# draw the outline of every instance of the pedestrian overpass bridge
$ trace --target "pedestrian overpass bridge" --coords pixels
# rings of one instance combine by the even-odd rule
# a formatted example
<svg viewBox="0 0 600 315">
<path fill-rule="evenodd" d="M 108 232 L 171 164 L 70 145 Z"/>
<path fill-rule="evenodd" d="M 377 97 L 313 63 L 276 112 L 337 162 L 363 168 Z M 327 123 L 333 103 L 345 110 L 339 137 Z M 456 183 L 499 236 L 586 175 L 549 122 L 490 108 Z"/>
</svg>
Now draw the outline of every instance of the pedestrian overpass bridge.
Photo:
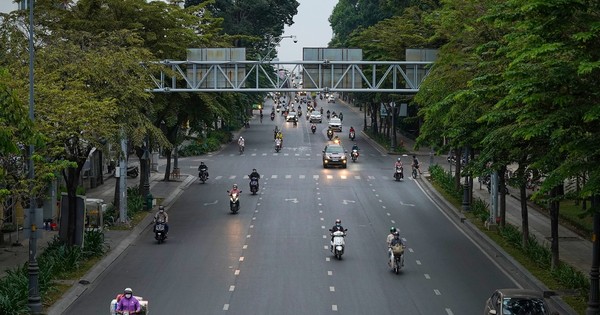
<svg viewBox="0 0 600 315">
<path fill-rule="evenodd" d="M 429 61 L 331 61 L 327 60 L 282 62 L 282 61 L 182 61 L 165 60 L 145 65 L 152 75 L 153 87 L 147 90 L 155 93 L 178 92 L 314 92 L 364 92 L 403 93 L 417 93 L 421 84 L 430 72 L 433 62 Z M 299 73 L 300 79 L 296 78 Z"/>
</svg>

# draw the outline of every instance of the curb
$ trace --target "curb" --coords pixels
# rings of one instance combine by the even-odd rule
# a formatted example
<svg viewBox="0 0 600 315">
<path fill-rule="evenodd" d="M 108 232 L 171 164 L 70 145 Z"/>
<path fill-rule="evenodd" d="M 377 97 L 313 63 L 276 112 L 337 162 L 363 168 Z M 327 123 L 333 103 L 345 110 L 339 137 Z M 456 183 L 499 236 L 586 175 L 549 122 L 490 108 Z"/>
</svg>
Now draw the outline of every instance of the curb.
<svg viewBox="0 0 600 315">
<path fill-rule="evenodd" d="M 59 315 L 64 313 L 78 297 L 82 295 L 93 282 L 125 251 L 150 224 L 153 219 L 153 215 L 150 211 L 131 231 L 129 235 L 124 239 L 87 273 L 66 292 L 59 300 L 49 307 L 46 314 L 51 315 Z M 191 175 L 187 175 L 187 177 L 164 201 L 166 207 L 170 207 L 172 202 L 174 202 L 189 185 L 195 180 L 195 176 Z"/>
</svg>

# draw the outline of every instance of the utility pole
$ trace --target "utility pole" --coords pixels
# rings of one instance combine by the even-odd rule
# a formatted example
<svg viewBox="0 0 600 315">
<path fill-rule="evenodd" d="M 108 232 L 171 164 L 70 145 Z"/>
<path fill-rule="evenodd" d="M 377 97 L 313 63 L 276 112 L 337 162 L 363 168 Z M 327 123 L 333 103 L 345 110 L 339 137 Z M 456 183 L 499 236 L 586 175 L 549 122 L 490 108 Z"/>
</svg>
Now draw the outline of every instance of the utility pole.
<svg viewBox="0 0 600 315">
<path fill-rule="evenodd" d="M 36 259 L 37 251 L 37 217 L 36 213 L 37 209 L 37 200 L 31 195 L 29 202 L 29 220 L 30 224 L 29 243 L 29 259 L 28 264 L 29 286 L 28 305 L 31 314 L 40 314 L 42 310 L 41 296 L 39 294 L 38 278 L 39 274 L 39 267 Z M 33 14 L 34 6 L 34 0 L 23 0 L 28 1 L 29 17 L 29 94 L 29 117 L 32 122 L 35 122 L 34 111 L 34 42 L 33 38 L 34 32 Z M 30 143 L 28 155 L 28 177 L 31 182 L 35 179 L 33 156 L 35 148 Z"/>
</svg>

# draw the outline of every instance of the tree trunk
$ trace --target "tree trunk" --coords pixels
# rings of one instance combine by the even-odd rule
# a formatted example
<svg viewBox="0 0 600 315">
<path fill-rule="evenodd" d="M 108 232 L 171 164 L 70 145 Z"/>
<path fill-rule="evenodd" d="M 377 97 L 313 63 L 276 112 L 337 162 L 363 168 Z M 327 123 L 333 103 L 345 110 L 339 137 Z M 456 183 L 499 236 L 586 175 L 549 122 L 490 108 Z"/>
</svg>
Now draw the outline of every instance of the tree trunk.
<svg viewBox="0 0 600 315">
<path fill-rule="evenodd" d="M 458 190 L 462 189 L 461 183 L 461 179 L 460 172 L 461 174 L 462 154 L 462 149 L 460 148 L 454 150 L 455 154 L 455 189 Z"/>
<path fill-rule="evenodd" d="M 522 246 L 525 247 L 529 244 L 529 235 L 528 216 L 527 193 L 526 183 L 524 181 L 519 184 L 520 202 L 521 209 L 522 231 Z M 522 172 L 519 178 L 524 178 Z"/>
<path fill-rule="evenodd" d="M 63 171 L 63 175 L 65 182 L 67 192 L 68 206 L 67 239 L 62 241 L 68 246 L 72 246 L 75 245 L 75 238 L 77 218 L 77 198 L 76 193 L 79 180 L 78 182 L 83 163 L 76 168 L 69 168 Z"/>
<path fill-rule="evenodd" d="M 550 194 L 551 201 L 550 202 L 550 208 L 551 230 L 551 251 L 552 255 L 551 264 L 551 269 L 554 270 L 559 266 L 559 238 L 558 232 L 559 220 L 559 203 L 558 198 L 560 190 L 560 185 L 551 189 Z"/>
<path fill-rule="evenodd" d="M 371 111 L 371 122 L 373 133 L 376 137 L 378 134 L 378 128 L 377 115 L 377 111 L 375 108 L 374 103 L 371 103 L 370 109 Z"/>
<path fill-rule="evenodd" d="M 507 191 L 506 178 L 505 176 L 507 167 L 506 165 L 502 165 L 499 170 L 498 182 L 499 192 L 499 202 L 500 228 L 504 228 L 506 224 L 506 195 Z"/>
<path fill-rule="evenodd" d="M 165 157 L 167 158 L 167 163 L 165 168 L 165 172 L 164 176 L 163 181 L 170 181 L 171 165 L 171 158 L 172 150 L 170 149 L 166 149 L 164 153 L 165 153 Z"/>
</svg>

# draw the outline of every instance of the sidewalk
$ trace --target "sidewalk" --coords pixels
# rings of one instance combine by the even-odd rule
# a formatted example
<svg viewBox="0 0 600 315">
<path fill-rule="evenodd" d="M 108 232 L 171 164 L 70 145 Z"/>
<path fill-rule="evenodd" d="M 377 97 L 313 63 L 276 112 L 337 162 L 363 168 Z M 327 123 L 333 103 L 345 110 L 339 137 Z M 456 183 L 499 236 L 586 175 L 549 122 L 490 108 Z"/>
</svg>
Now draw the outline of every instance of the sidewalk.
<svg viewBox="0 0 600 315">
<path fill-rule="evenodd" d="M 567 227 L 559 225 L 559 253 L 560 259 L 586 275 L 589 274 L 592 263 L 592 242 L 581 237 Z M 416 155 L 422 165 L 423 175 L 428 176 L 428 170 L 431 163 L 437 164 L 448 170 L 451 168 L 445 156 L 433 156 L 429 147 L 425 147 L 415 151 L 413 149 L 415 142 L 401 134 L 397 133 L 398 142 L 403 141 L 405 149 L 409 151 L 408 156 Z M 534 236 L 540 243 L 545 244 L 549 249 L 551 236 L 550 219 L 544 214 L 539 211 L 536 207 L 529 204 L 528 209 L 530 234 Z M 521 212 L 519 195 L 513 188 L 506 198 L 506 222 L 521 229 Z M 473 196 L 483 200 L 490 204 L 490 195 L 485 187 L 479 188 L 477 179 L 473 179 L 474 185 Z M 341 101 L 351 110 L 362 115 L 364 113 L 359 108 Z M 379 148 L 380 152 L 385 153 L 385 149 L 372 140 L 370 142 Z M 363 137 L 368 138 L 366 134 L 362 133 Z"/>
<path fill-rule="evenodd" d="M 80 283 L 92 283 L 135 239 L 151 223 L 153 211 L 148 211 L 149 215 L 136 226 L 129 230 L 118 230 L 104 229 L 105 239 L 109 248 L 103 259 L 86 274 L 81 282 L 73 281 L 73 287 L 58 301 L 49 309 L 48 314 L 60 314 L 66 310 L 75 297 L 85 291 L 86 284 Z M 162 203 L 168 210 L 173 201 L 195 180 L 195 176 L 182 173 L 179 179 L 166 182 L 162 181 L 164 174 L 160 173 L 151 173 L 150 180 L 150 190 L 155 199 L 162 199 Z M 23 265 L 29 260 L 28 247 L 29 240 L 24 238 L 20 231 L 18 243 L 22 245 L 0 248 L 0 277 L 8 269 Z M 102 185 L 86 191 L 87 198 L 103 199 L 105 203 L 112 203 L 115 189 L 116 181 L 115 177 L 107 177 Z M 37 240 L 37 251 L 38 257 L 53 238 L 58 235 L 58 231 L 49 231 L 43 230 L 42 237 Z M 139 184 L 139 177 L 133 179 L 128 177 L 127 182 L 128 188 Z M 6 241 L 12 236 L 12 242 L 16 242 L 17 237 L 16 232 L 11 235 L 5 234 Z"/>
</svg>

